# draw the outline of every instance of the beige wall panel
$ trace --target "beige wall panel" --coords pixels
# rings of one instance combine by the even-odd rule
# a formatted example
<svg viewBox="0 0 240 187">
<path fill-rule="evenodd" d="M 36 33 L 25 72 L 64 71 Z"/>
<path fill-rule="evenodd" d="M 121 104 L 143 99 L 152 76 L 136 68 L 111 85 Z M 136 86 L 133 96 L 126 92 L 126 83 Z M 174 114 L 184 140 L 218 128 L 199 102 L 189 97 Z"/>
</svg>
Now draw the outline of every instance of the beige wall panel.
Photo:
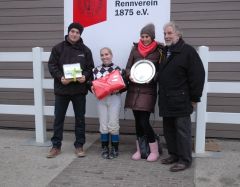
<svg viewBox="0 0 240 187">
<path fill-rule="evenodd" d="M 240 113 L 240 106 L 222 106 L 220 105 L 216 106 L 210 105 L 212 106 L 208 106 L 207 109 L 208 112 L 220 112 L 235 113 Z M 240 126 L 238 126 L 239 128 L 240 130 Z"/>
<path fill-rule="evenodd" d="M 226 20 L 201 20 L 195 21 L 197 20 L 191 21 L 177 21 L 178 24 L 182 26 L 181 27 L 185 29 L 190 28 L 192 29 L 197 28 L 203 28 L 207 29 L 212 28 L 210 29 L 223 28 L 240 28 L 240 23 L 239 21 L 240 19 L 236 20 L 230 20 L 232 21 Z"/>
<path fill-rule="evenodd" d="M 211 105 L 214 106 L 221 106 L 219 107 L 223 106 L 221 107 L 228 106 L 235 106 L 239 107 L 239 108 L 239 112 L 240 110 L 239 104 L 240 106 L 240 97 L 235 98 L 233 97 L 208 97 L 208 105 L 211 106 Z"/>
<path fill-rule="evenodd" d="M 201 3 L 199 2 L 204 3 L 209 3 L 214 2 L 212 3 L 226 2 L 230 2 L 228 3 L 234 2 L 238 2 L 238 0 L 171 0 L 171 3 L 174 4 L 189 3 Z"/>
<path fill-rule="evenodd" d="M 186 29 L 186 27 L 183 31 L 183 35 L 184 37 L 186 36 L 190 38 L 195 38 L 193 37 L 200 38 L 204 37 L 213 38 L 218 38 L 222 37 L 227 38 L 232 37 L 236 37 L 240 38 L 240 28 L 226 28 L 206 29 L 208 30 L 200 28 L 190 29 Z"/>
<path fill-rule="evenodd" d="M 204 12 L 206 11 L 200 12 L 195 12 L 197 11 L 191 12 L 174 12 L 170 15 L 175 18 L 175 21 L 179 21 L 178 20 L 182 21 L 186 21 L 191 20 L 191 21 L 206 20 L 221 20 L 231 19 L 229 20 L 235 19 L 239 20 L 239 10 L 227 11 L 220 11 L 216 10 L 218 11 L 212 11 Z"/>
<path fill-rule="evenodd" d="M 231 93 L 232 94 L 220 93 L 208 93 L 208 97 L 230 97 L 228 98 L 232 97 L 230 98 L 236 98 L 240 97 L 240 92 L 239 94 L 235 94 Z"/>
<path fill-rule="evenodd" d="M 12 46 L 21 48 L 22 47 L 28 47 L 37 46 L 35 47 L 51 46 L 56 44 L 56 39 L 49 39 L 45 40 L 41 39 L 43 40 L 39 39 L 41 40 L 12 40 L 11 42 L 8 40 L 2 40 L 1 44 L 0 42 L 0 47 L 2 47 L 8 45 L 10 47 Z M 58 40 L 57 44 L 59 42 Z"/>
<path fill-rule="evenodd" d="M 26 19 L 26 17 L 0 17 L 0 23 L 4 25 L 7 25 L 11 23 L 11 25 L 20 24 L 31 24 L 46 23 L 50 23 L 54 24 L 58 23 L 62 23 L 62 16 L 32 16 Z"/>
<path fill-rule="evenodd" d="M 240 131 L 226 131 L 228 130 L 219 131 L 215 129 L 216 130 L 207 130 L 206 133 L 206 137 L 211 138 L 211 137 L 214 138 L 218 137 L 223 138 L 234 138 L 239 139 L 239 137 Z"/>
<path fill-rule="evenodd" d="M 0 47 L 0 52 L 28 52 L 32 51 L 32 46 L 28 46 L 30 47 L 20 47 L 22 48 L 16 47 Z M 53 46 L 40 46 L 44 48 L 44 50 L 48 52 L 51 51 L 52 47 Z"/>
<path fill-rule="evenodd" d="M 51 31 L 58 31 L 63 30 L 63 24 L 61 23 L 53 23 L 55 24 L 49 23 L 39 23 L 35 24 L 28 24 L 8 25 L 4 25 L 0 27 L 0 32 L 5 31 L 19 31 L 17 32 L 24 31 L 28 32 L 32 31 L 36 31 L 38 32 L 40 31 L 44 32 Z"/>
<path fill-rule="evenodd" d="M 223 45 L 214 45 L 210 46 L 207 46 L 211 49 L 209 50 L 216 51 L 240 51 L 240 46 L 239 45 L 233 46 L 234 45 L 229 46 Z M 196 46 L 194 47 L 196 47 L 200 46 L 198 45 Z"/>
<path fill-rule="evenodd" d="M 33 76 L 32 70 L 9 70 L 7 71 L 0 69 L 0 73 L 1 77 L 10 78 L 15 78 L 13 77 L 22 78 L 32 78 Z"/>
<path fill-rule="evenodd" d="M 57 0 L 35 0 L 19 1 L 16 0 L 14 1 L 9 0 L 11 1 L 0 1 L 0 9 L 11 9 L 30 8 L 30 9 L 35 8 L 47 8 L 54 7 L 52 8 L 59 7 L 63 7 L 63 1 Z"/>
<path fill-rule="evenodd" d="M 192 38 L 184 37 L 184 40 L 188 42 L 190 44 L 196 46 L 209 46 L 210 48 L 210 50 L 212 50 L 211 47 L 213 45 L 226 46 L 230 46 L 234 45 L 237 46 L 239 41 L 238 42 L 239 37 L 229 37 L 227 41 L 225 38 L 220 37 L 216 38 L 218 37 L 212 38 L 214 37 L 206 38 Z M 240 50 L 240 47 L 239 48 Z"/>
<path fill-rule="evenodd" d="M 33 65 L 32 64 L 31 62 L 1 62 L 0 65 L 0 69 L 11 70 L 32 70 Z M 0 75 L 1 77 L 1 73 Z"/>
<path fill-rule="evenodd" d="M 193 11 L 198 12 L 204 11 L 203 12 L 219 10 L 224 11 L 235 11 L 235 10 L 239 11 L 240 9 L 240 1 L 232 1 L 231 3 L 223 1 L 224 2 L 219 2 L 219 1 L 217 2 L 201 2 L 191 3 L 193 2 L 187 3 L 177 3 L 172 6 L 171 11 L 175 13 L 176 12 L 189 12 Z"/>
<path fill-rule="evenodd" d="M 24 40 L 37 39 L 56 39 L 60 41 L 64 38 L 63 33 L 64 33 L 62 29 L 61 31 L 48 31 L 44 32 L 38 31 L 31 32 L 33 31 L 23 32 L 14 32 L 16 31 L 8 32 L 1 32 L 0 39 L 1 40 L 7 39 L 8 40 L 14 40 L 19 39 Z"/>
<path fill-rule="evenodd" d="M 209 80 L 213 82 L 216 81 L 240 81 L 240 72 L 209 72 Z"/>
<path fill-rule="evenodd" d="M 0 17 L 4 16 L 8 17 L 6 16 L 32 16 L 45 15 L 49 16 L 56 15 L 63 15 L 62 10 L 63 12 L 63 8 L 36 8 L 34 9 L 2 9 L 0 12 Z"/>
<path fill-rule="evenodd" d="M 209 65 L 209 71 L 213 72 L 217 71 L 218 72 L 240 72 L 240 68 L 239 63 L 234 63 L 230 62 L 224 63 L 211 62 Z"/>
<path fill-rule="evenodd" d="M 25 101 L 31 104 L 33 104 L 34 95 L 33 94 L 33 89 L 5 89 L 1 88 L 0 91 L 0 103 L 3 104 L 8 104 L 6 103 L 13 104 L 18 104 L 20 102 Z"/>
</svg>

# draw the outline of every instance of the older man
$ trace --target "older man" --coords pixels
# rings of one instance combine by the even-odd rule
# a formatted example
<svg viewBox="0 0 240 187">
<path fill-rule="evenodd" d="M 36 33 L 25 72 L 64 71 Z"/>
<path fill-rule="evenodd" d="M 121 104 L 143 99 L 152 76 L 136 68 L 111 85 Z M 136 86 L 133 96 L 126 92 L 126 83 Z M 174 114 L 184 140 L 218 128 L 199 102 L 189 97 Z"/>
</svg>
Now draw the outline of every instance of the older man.
<svg viewBox="0 0 240 187">
<path fill-rule="evenodd" d="M 163 125 L 164 135 L 167 145 L 169 156 L 161 161 L 164 164 L 175 164 L 170 167 L 170 171 L 175 172 L 183 170 L 191 166 L 192 160 L 192 148 L 191 125 L 190 115 L 196 105 L 196 103 L 200 101 L 204 84 L 205 74 L 204 68 L 201 60 L 195 49 L 191 46 L 185 43 L 182 37 L 182 34 L 178 26 L 174 22 L 170 22 L 164 25 L 164 37 L 166 46 L 165 49 L 166 60 L 160 64 L 159 71 L 159 93 L 158 91 L 159 99 L 159 113 L 163 118 Z"/>
</svg>

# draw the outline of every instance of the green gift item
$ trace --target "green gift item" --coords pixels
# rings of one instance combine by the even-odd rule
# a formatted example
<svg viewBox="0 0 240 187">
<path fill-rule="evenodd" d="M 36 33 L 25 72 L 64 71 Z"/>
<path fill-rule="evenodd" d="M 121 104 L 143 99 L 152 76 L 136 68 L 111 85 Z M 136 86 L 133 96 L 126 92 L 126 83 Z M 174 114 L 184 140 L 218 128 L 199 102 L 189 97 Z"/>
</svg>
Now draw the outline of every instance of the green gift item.
<svg viewBox="0 0 240 187">
<path fill-rule="evenodd" d="M 81 66 L 80 69 L 73 68 L 72 73 L 73 81 L 76 82 L 77 74 L 80 74 L 82 71 Z"/>
<path fill-rule="evenodd" d="M 74 83 L 77 79 L 77 78 L 82 76 L 82 71 L 81 67 L 79 63 L 75 63 L 73 64 L 65 64 L 63 65 L 64 75 L 66 79 L 73 79 Z"/>
</svg>

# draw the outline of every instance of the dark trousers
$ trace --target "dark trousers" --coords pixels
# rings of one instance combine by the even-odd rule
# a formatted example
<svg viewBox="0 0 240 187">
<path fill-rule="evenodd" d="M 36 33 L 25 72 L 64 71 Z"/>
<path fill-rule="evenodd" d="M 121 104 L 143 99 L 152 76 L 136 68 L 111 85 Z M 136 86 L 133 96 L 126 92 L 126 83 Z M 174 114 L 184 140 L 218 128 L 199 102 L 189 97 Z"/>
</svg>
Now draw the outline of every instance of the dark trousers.
<svg viewBox="0 0 240 187">
<path fill-rule="evenodd" d="M 145 135 L 150 143 L 154 143 L 155 141 L 155 134 L 152 127 L 151 126 L 149 121 L 151 113 L 146 111 L 141 111 L 133 110 L 134 117 L 135 119 L 135 123 L 136 133 L 137 137 L 141 137 Z"/>
<path fill-rule="evenodd" d="M 183 162 L 184 164 L 191 165 L 192 161 L 192 147 L 191 126 L 191 121 L 190 116 L 185 116 L 187 117 L 163 117 L 163 125 L 164 135 L 167 145 L 168 153 L 173 156 L 180 160 L 179 161 L 179 162 Z"/>
<path fill-rule="evenodd" d="M 77 95 L 72 95 L 62 96 L 56 95 L 55 98 L 55 109 L 54 114 L 55 112 L 54 127 L 54 133 L 52 138 L 51 139 L 54 148 L 61 148 L 63 136 L 63 130 L 65 117 L 68 106 L 70 101 L 72 102 L 75 115 L 75 135 L 76 139 L 73 145 L 77 148 L 83 146 L 85 142 L 85 114 L 86 100 L 86 96 L 84 95 L 79 94 Z"/>
</svg>

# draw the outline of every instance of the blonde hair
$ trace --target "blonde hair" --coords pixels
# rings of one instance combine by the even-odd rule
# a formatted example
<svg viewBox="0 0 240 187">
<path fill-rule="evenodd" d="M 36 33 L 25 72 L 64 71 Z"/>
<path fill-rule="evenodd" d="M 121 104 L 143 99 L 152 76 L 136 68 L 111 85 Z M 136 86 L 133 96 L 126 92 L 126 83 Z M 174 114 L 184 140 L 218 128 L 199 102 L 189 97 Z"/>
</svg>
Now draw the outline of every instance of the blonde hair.
<svg viewBox="0 0 240 187">
<path fill-rule="evenodd" d="M 102 51 L 105 50 L 106 50 L 113 56 L 112 50 L 108 47 L 104 47 L 100 49 L 100 55 Z"/>
</svg>

